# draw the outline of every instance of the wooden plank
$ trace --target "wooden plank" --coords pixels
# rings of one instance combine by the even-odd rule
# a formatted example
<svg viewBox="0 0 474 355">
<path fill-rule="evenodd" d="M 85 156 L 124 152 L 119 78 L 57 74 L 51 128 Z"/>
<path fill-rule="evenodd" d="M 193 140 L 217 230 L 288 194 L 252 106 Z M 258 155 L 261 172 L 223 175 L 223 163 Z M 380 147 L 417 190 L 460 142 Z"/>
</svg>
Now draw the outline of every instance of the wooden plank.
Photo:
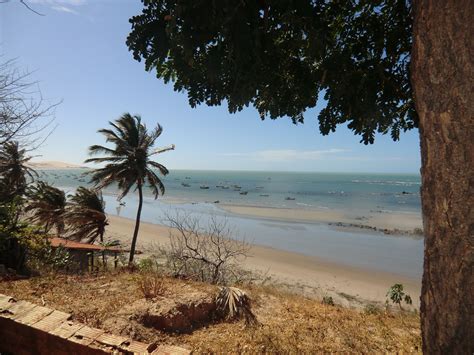
<svg viewBox="0 0 474 355">
<path fill-rule="evenodd" d="M 73 334 L 80 330 L 84 325 L 79 323 L 75 323 L 71 321 L 66 321 L 51 331 L 50 330 L 50 334 L 58 336 L 62 338 L 66 339 L 70 338 Z"/>
<path fill-rule="evenodd" d="M 36 305 L 26 301 L 18 301 L 6 310 L 2 312 L 1 312 L 0 316 L 7 318 L 13 319 L 14 320 L 26 313 L 30 311 L 36 307 Z"/>
<path fill-rule="evenodd" d="M 27 312 L 16 318 L 16 321 L 23 324 L 27 325 L 31 325 L 41 320 L 53 312 L 53 309 L 52 309 L 45 307 L 39 306 L 34 307 L 31 311 Z"/>
<path fill-rule="evenodd" d="M 53 312 L 41 320 L 31 325 L 35 328 L 47 332 L 49 332 L 58 327 L 63 323 L 69 319 L 70 319 L 71 315 L 67 313 L 55 310 Z"/>
<path fill-rule="evenodd" d="M 14 304 L 17 302 L 14 298 L 6 295 L 0 294 L 0 312 L 1 312 L 9 308 Z"/>
<path fill-rule="evenodd" d="M 106 345 L 116 347 L 118 347 L 130 339 L 127 338 L 122 336 L 113 335 L 113 334 L 104 333 L 95 339 L 96 342 Z"/>
<path fill-rule="evenodd" d="M 68 340 L 81 344 L 85 345 L 89 345 L 93 343 L 98 337 L 104 333 L 104 331 L 99 329 L 93 328 L 86 326 L 84 326 L 71 336 Z"/>
<path fill-rule="evenodd" d="M 148 354 L 157 347 L 153 343 L 152 345 L 139 342 L 137 341 L 129 340 L 120 346 L 120 350 L 121 350 L 137 354 Z"/>
</svg>

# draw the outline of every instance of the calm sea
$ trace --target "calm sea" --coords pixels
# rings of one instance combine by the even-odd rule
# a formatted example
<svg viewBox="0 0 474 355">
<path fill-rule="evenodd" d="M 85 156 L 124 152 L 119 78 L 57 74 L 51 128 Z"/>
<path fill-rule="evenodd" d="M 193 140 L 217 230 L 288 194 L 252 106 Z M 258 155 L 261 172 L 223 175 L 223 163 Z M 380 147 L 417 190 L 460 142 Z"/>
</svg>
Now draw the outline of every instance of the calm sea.
<svg viewBox="0 0 474 355">
<path fill-rule="evenodd" d="M 175 170 L 163 179 L 166 189 L 165 195 L 159 198 L 165 201 L 190 202 L 215 202 L 244 205 L 293 208 L 318 208 L 341 209 L 367 211 L 371 210 L 420 212 L 420 177 L 416 175 L 355 174 L 274 172 L 208 171 L 197 171 Z M 81 185 L 87 185 L 88 177 L 83 177 L 84 170 L 50 170 L 41 172 L 42 178 L 58 187 L 68 190 L 73 190 Z M 117 193 L 114 188 L 110 188 L 106 191 L 111 194 Z M 146 188 L 145 195 L 152 196 Z"/>
</svg>

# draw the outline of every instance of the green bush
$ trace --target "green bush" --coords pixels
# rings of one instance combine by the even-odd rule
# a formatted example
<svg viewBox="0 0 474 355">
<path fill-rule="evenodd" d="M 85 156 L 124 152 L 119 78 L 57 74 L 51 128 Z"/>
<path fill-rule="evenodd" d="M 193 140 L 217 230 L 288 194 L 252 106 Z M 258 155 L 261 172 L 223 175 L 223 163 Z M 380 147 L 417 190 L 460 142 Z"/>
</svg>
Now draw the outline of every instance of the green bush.
<svg viewBox="0 0 474 355">
<path fill-rule="evenodd" d="M 404 292 L 404 288 L 402 284 L 394 284 L 389 290 L 387 293 L 387 297 L 395 304 L 399 304 L 398 305 L 402 311 L 403 309 L 401 303 L 404 301 L 407 305 L 411 305 L 412 304 L 412 300 L 410 295 L 409 295 Z"/>
</svg>

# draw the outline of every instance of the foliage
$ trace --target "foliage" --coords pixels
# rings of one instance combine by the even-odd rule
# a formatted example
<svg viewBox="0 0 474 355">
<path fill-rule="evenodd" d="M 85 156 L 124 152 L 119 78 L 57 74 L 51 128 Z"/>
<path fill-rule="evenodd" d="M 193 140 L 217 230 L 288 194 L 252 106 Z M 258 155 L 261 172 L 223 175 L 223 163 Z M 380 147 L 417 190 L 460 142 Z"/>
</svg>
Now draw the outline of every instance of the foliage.
<svg viewBox="0 0 474 355">
<path fill-rule="evenodd" d="M 63 247 L 53 248 L 51 245 L 48 236 L 42 233 L 37 232 L 27 237 L 23 236 L 23 241 L 28 252 L 28 266 L 32 269 L 40 273 L 61 271 L 74 266 L 68 251 Z"/>
<path fill-rule="evenodd" d="M 213 106 L 226 102 L 231 114 L 253 104 L 262 118 L 290 117 L 294 123 L 302 123 L 307 109 L 314 108 L 320 98 L 324 106 L 318 116 L 320 130 L 323 135 L 335 130 L 337 125 L 347 123 L 348 127 L 361 137 L 364 144 L 373 143 L 375 132 L 390 133 L 394 140 L 399 139 L 400 130 L 407 130 L 418 126 L 418 118 L 415 112 L 409 75 L 412 23 L 411 2 L 395 0 L 357 1 L 239 1 L 227 0 L 216 2 L 201 0 L 187 2 L 172 0 L 144 1 L 142 13 L 131 18 L 132 30 L 127 39 L 127 45 L 136 60 L 144 60 L 146 71 L 156 71 L 157 77 L 167 82 L 173 81 L 175 91 L 187 91 L 189 104 L 193 107 L 203 103 Z"/>
<path fill-rule="evenodd" d="M 65 216 L 68 225 L 67 229 L 68 233 L 68 239 L 78 240 L 79 241 L 84 240 L 88 243 L 93 243 L 98 239 L 102 242 L 104 242 L 103 238 L 106 226 L 109 224 L 105 212 L 105 203 L 102 194 L 99 190 L 82 187 L 79 187 L 74 195 L 70 195 L 70 200 L 67 206 Z"/>
<path fill-rule="evenodd" d="M 173 228 L 170 232 L 170 247 L 165 252 L 167 267 L 172 270 L 174 276 L 189 278 L 201 281 L 224 285 L 237 281 L 240 276 L 238 261 L 247 257 L 250 248 L 249 244 L 242 240 L 233 239 L 233 232 L 226 220 L 219 220 L 213 216 L 207 221 L 201 221 L 198 217 L 187 214 L 177 213 L 173 216 L 168 214 L 167 223 Z M 203 227 L 202 223 L 207 223 Z"/>
<path fill-rule="evenodd" d="M 151 149 L 162 132 L 162 127 L 158 124 L 152 131 L 148 131 L 146 126 L 141 121 L 141 116 L 132 116 L 128 112 L 113 122 L 108 122 L 113 128 L 99 130 L 106 138 L 106 142 L 114 144 L 113 148 L 97 145 L 89 146 L 90 155 L 107 154 L 103 157 L 88 158 L 85 162 L 100 163 L 107 163 L 104 167 L 91 171 L 91 180 L 99 190 L 116 182 L 121 192 L 118 199 L 122 199 L 134 186 L 140 195 L 135 228 L 130 251 L 129 265 L 133 263 L 134 256 L 139 227 L 141 210 L 143 202 L 142 187 L 148 184 L 156 199 L 160 193 L 164 194 L 165 188 L 161 180 L 153 169 L 157 169 L 163 176 L 168 174 L 167 167 L 150 159 L 153 155 L 174 149 L 174 145 L 152 151 Z"/>
<path fill-rule="evenodd" d="M 0 205 L 0 264 L 3 263 L 21 273 L 29 273 L 34 270 L 39 272 L 48 271 L 56 271 L 71 265 L 69 255 L 67 251 L 61 248 L 52 248 L 50 244 L 48 236 L 36 226 L 28 224 L 26 221 L 20 221 L 16 220 L 18 205 L 14 203 L 6 205 Z"/>
<path fill-rule="evenodd" d="M 64 217 L 66 205 L 66 196 L 64 191 L 52 186 L 47 183 L 39 180 L 36 184 L 29 188 L 27 193 L 29 200 L 26 210 L 31 214 L 30 220 L 35 223 L 43 226 L 45 232 L 49 232 L 51 228 L 55 227 L 58 234 L 60 235 L 64 231 L 65 225 Z"/>
<path fill-rule="evenodd" d="M 12 197 L 24 194 L 29 178 L 31 182 L 38 176 L 36 172 L 27 165 L 32 157 L 26 155 L 26 149 L 21 147 L 17 141 L 10 141 L 3 144 L 0 149 L 0 165 L 1 195 L 3 201 Z"/>
<path fill-rule="evenodd" d="M 254 325 L 258 323 L 254 314 L 251 309 L 251 301 L 247 294 L 242 290 L 238 288 L 234 287 L 222 287 L 219 293 L 216 298 L 217 310 L 228 319 L 244 319 L 246 324 Z"/>
<path fill-rule="evenodd" d="M 159 152 L 159 151 L 152 152 L 151 150 L 156 140 L 162 134 L 162 128 L 159 124 L 150 133 L 142 122 L 140 116 L 132 116 L 126 113 L 114 122 L 109 122 L 113 129 L 102 129 L 98 131 L 106 137 L 106 142 L 113 143 L 114 149 L 99 145 L 94 145 L 89 148 L 90 155 L 103 154 L 108 156 L 91 158 L 87 159 L 86 162 L 99 163 L 107 163 L 105 167 L 97 169 L 91 172 L 92 176 L 92 182 L 100 189 L 108 186 L 116 182 L 121 192 L 119 200 L 123 198 L 130 190 L 133 187 L 137 188 L 143 186 L 147 182 L 153 193 L 156 198 L 165 192 L 165 187 L 153 168 L 157 169 L 162 175 L 166 175 L 170 172 L 163 165 L 151 160 L 151 156 Z"/>
<path fill-rule="evenodd" d="M 410 295 L 409 295 L 404 292 L 404 288 L 402 284 L 394 284 L 394 285 L 390 287 L 389 291 L 387 292 L 387 296 L 394 304 L 398 304 L 398 305 L 402 310 L 402 305 L 400 304 L 404 301 L 407 305 L 411 305 L 412 304 L 412 300 Z"/>
</svg>

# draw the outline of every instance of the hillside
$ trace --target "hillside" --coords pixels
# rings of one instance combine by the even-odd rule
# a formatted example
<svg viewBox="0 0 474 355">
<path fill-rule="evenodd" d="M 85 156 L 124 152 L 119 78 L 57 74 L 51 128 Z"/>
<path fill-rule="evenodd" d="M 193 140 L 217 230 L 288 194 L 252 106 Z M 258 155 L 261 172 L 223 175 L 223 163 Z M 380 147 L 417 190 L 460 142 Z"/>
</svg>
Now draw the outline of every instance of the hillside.
<svg viewBox="0 0 474 355">
<path fill-rule="evenodd" d="M 250 285 L 241 287 L 250 295 L 258 325 L 248 326 L 242 321 L 231 321 L 209 317 L 202 306 L 218 292 L 218 288 L 212 285 L 169 278 L 161 276 L 155 279 L 157 296 L 149 301 L 144 299 L 143 287 L 150 281 L 143 273 L 116 272 L 91 276 L 67 276 L 39 277 L 22 280 L 0 282 L 0 293 L 72 313 L 74 320 L 120 335 L 125 335 L 140 341 L 183 346 L 197 353 L 282 353 L 346 352 L 379 353 L 391 352 L 419 353 L 421 348 L 419 319 L 417 314 L 373 309 L 362 311 L 324 304 L 319 301 L 280 292 L 274 287 Z M 193 323 L 192 318 L 200 320 Z"/>
</svg>

